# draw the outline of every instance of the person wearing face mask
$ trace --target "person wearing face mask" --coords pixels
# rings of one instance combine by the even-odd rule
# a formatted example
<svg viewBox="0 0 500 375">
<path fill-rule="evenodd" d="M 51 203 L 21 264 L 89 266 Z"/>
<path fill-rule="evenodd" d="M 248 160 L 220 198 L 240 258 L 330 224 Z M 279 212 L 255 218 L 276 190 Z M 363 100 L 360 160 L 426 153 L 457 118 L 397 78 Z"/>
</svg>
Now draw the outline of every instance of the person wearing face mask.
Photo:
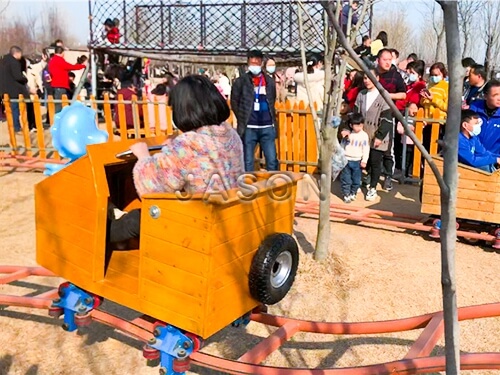
<svg viewBox="0 0 500 375">
<path fill-rule="evenodd" d="M 258 143 L 266 161 L 266 167 L 268 171 L 277 171 L 279 167 L 275 143 L 278 133 L 275 110 L 276 92 L 276 86 L 274 81 L 269 75 L 262 73 L 263 53 L 258 50 L 252 50 L 247 54 L 248 72 L 237 78 L 233 85 L 231 93 L 231 107 L 237 120 L 237 131 L 243 141 L 245 169 L 248 173 L 254 170 L 254 160 L 255 149 Z"/>
<path fill-rule="evenodd" d="M 276 63 L 274 59 L 269 57 L 266 61 L 265 65 L 266 67 L 266 73 L 274 79 L 276 86 L 277 102 L 286 102 L 286 95 L 285 78 L 283 72 L 276 71 Z"/>
<path fill-rule="evenodd" d="M 482 121 L 480 117 L 476 112 L 469 110 L 463 110 L 461 118 L 461 131 L 459 135 L 459 139 L 458 162 L 483 170 L 490 173 L 495 171 L 500 163 L 500 156 L 489 151 L 484 147 L 479 138 L 479 134 L 481 134 L 481 129 Z"/>
<path fill-rule="evenodd" d="M 420 101 L 421 99 L 420 92 L 426 88 L 426 83 L 423 77 L 425 69 L 425 64 L 423 60 L 418 60 L 408 63 L 407 68 L 408 82 L 406 100 L 406 106 L 411 103 L 413 103 L 420 107 Z"/>
<path fill-rule="evenodd" d="M 470 106 L 470 110 L 474 111 L 479 115 L 483 122 L 481 134 L 478 136 L 481 142 L 487 150 L 496 154 L 500 154 L 500 81 L 493 79 L 484 86 L 484 99 L 473 101 Z"/>
<path fill-rule="evenodd" d="M 323 107 L 324 90 L 325 80 L 325 72 L 322 70 L 323 62 L 320 56 L 316 55 L 311 55 L 307 60 L 307 77 L 310 88 L 313 103 L 316 103 L 316 107 L 318 111 L 321 111 Z M 299 72 L 294 75 L 294 80 L 296 84 L 297 100 L 298 102 L 303 101 L 307 108 L 309 104 L 309 99 L 305 83 L 305 72 Z"/>
<path fill-rule="evenodd" d="M 428 89 L 422 90 L 420 94 L 422 97 L 420 103 L 424 107 L 426 116 L 431 117 L 433 112 L 437 107 L 441 112 L 441 119 L 445 119 L 448 106 L 448 92 L 449 84 L 445 79 L 447 76 L 447 71 L 443 63 L 439 62 L 432 65 L 430 69 L 430 81 Z"/>
</svg>

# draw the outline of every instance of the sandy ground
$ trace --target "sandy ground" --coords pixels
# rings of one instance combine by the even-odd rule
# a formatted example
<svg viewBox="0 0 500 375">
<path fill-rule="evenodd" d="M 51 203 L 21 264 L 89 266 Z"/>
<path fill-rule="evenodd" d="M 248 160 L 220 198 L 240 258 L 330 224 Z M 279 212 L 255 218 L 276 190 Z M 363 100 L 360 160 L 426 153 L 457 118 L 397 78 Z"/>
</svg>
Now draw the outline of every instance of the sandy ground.
<svg viewBox="0 0 500 375">
<path fill-rule="evenodd" d="M 321 264 L 312 259 L 318 221 L 297 217 L 293 233 L 300 244 L 301 256 L 296 282 L 287 297 L 277 305 L 270 307 L 270 312 L 298 318 L 325 321 L 369 321 L 402 318 L 441 310 L 440 259 L 439 245 L 422 235 L 394 229 L 386 230 L 380 228 L 333 222 L 330 245 L 331 256 Z M 65 333 L 60 326 L 61 322 L 48 317 L 45 311 L 9 307 L 0 311 L 0 374 L 40 375 L 65 374 L 95 375 L 114 374 L 158 374 L 158 368 L 147 367 L 139 349 L 141 344 L 110 328 L 95 323 L 77 333 Z M 421 331 L 365 336 L 341 336 L 298 334 L 266 360 L 265 364 L 277 366 L 323 368 L 368 365 L 402 358 Z M 35 235 L 33 186 L 44 178 L 41 173 L 0 172 L 0 264 L 19 265 L 35 265 Z M 458 242 L 456 250 L 459 306 L 496 302 L 500 301 L 500 254 Z M 204 351 L 235 360 L 274 329 L 251 322 L 246 329 L 228 327 L 208 340 Z M 461 352 L 482 351 L 500 351 L 500 317 L 461 323 Z M 381 194 L 379 200 L 370 205 L 376 208 L 414 214 L 419 213 L 418 192 L 415 186 L 397 185 L 394 192 Z M 58 279 L 31 278 L 8 286 L 0 286 L 0 293 L 28 294 L 45 291 L 59 283 Z M 136 317 L 136 313 L 106 301 L 104 308 L 127 317 Z M 192 373 L 212 375 L 216 372 L 194 367 Z M 443 354 L 442 339 L 432 354 Z M 493 371 L 478 371 L 474 374 L 499 374 Z M 360 199 L 352 205 L 368 205 Z M 340 203 L 340 199 L 333 197 L 334 202 Z"/>
</svg>

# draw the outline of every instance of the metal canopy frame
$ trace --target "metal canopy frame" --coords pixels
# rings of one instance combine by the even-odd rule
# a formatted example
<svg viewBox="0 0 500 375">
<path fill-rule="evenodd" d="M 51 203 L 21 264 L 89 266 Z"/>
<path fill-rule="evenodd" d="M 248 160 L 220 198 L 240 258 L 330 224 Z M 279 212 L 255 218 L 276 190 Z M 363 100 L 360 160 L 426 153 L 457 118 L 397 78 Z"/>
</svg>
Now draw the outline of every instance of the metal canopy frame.
<svg viewBox="0 0 500 375">
<path fill-rule="evenodd" d="M 200 0 L 196 1 L 186 0 L 174 1 L 168 0 L 89 0 L 89 23 L 90 29 L 89 48 L 97 50 L 107 50 L 124 54 L 129 54 L 134 51 L 150 56 L 155 54 L 168 55 L 196 56 L 200 61 L 212 56 L 222 57 L 243 58 L 249 49 L 259 49 L 266 54 L 283 59 L 300 59 L 300 41 L 297 23 L 299 4 L 297 0 Z M 320 34 L 324 34 L 327 21 L 323 8 L 318 0 L 302 0 L 301 2 L 309 16 L 304 18 L 304 37 L 307 52 L 322 52 L 324 48 Z M 119 20 L 120 43 L 112 44 L 103 36 L 103 23 L 107 18 Z M 363 28 L 363 32 L 368 32 L 371 17 L 367 16 Z M 347 0 L 337 0 L 342 4 Z"/>
</svg>

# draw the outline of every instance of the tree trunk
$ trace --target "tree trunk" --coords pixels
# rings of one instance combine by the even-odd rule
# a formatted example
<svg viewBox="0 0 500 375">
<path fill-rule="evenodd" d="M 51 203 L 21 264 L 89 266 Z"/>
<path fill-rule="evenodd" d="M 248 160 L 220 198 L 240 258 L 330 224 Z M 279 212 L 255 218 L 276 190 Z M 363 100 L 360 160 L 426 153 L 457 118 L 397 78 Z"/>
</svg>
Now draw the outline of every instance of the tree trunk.
<svg viewBox="0 0 500 375">
<path fill-rule="evenodd" d="M 485 61 L 484 65 L 488 77 L 492 76 L 491 75 L 490 68 L 491 70 L 492 51 L 493 37 L 490 33 L 490 35 L 488 35 L 488 40 L 486 44 Z M 491 31 L 487 31 L 490 32 L 491 34 Z"/>
<path fill-rule="evenodd" d="M 321 130 L 321 142 L 319 160 L 320 172 L 320 193 L 319 214 L 318 229 L 315 248 L 314 259 L 319 261 L 327 259 L 330 241 L 330 233 L 331 231 L 330 224 L 331 180 L 332 175 L 331 166 L 331 160 L 334 149 L 334 143 L 336 140 L 337 130 L 331 126 L 323 126 Z"/>
<path fill-rule="evenodd" d="M 445 334 L 446 370 L 447 375 L 458 374 L 460 370 L 459 331 L 456 291 L 455 262 L 456 230 L 456 200 L 458 180 L 458 138 L 460 129 L 461 109 L 462 81 L 460 46 L 460 39 L 458 19 L 457 1 L 439 1 L 444 13 L 444 21 L 446 33 L 447 57 L 447 64 L 449 68 L 450 85 L 446 127 L 446 133 L 443 146 L 443 178 L 447 189 L 441 189 L 441 218 L 442 222 L 441 229 L 441 280 L 442 286 Z"/>
</svg>

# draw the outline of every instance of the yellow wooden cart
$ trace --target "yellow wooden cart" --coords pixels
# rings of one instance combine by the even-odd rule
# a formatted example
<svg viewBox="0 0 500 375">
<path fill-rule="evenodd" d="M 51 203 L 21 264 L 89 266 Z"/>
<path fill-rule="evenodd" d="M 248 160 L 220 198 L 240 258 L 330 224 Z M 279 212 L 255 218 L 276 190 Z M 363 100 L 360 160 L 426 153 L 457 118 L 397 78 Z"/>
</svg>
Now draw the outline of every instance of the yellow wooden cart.
<svg viewBox="0 0 500 375">
<path fill-rule="evenodd" d="M 297 244 L 291 236 L 294 217 L 294 207 L 297 183 L 302 174 L 283 172 L 278 174 L 262 173 L 245 179 L 253 188 L 229 190 L 226 196 L 195 196 L 190 199 L 181 199 L 175 194 L 149 194 L 139 200 L 133 184 L 132 171 L 135 161 L 118 159 L 115 155 L 129 148 L 134 140 L 88 146 L 88 154 L 35 186 L 37 262 L 41 265 L 85 291 L 102 297 L 204 338 L 209 337 L 262 303 L 272 304 L 283 298 L 293 282 L 298 262 Z M 107 240 L 107 219 L 108 199 L 121 209 L 141 208 L 141 234 L 135 249 L 124 251 L 112 248 Z M 151 145 L 161 143 L 165 138 L 160 137 L 145 140 Z"/>
<path fill-rule="evenodd" d="M 496 229 L 500 223 L 500 171 L 490 173 L 463 164 L 459 164 L 458 171 L 458 186 L 457 193 L 456 214 L 461 231 L 465 231 L 478 234 L 485 232 L 495 236 L 499 234 Z M 441 215 L 440 190 L 436 179 L 430 168 L 426 166 L 423 181 L 421 203 L 421 212 L 426 214 L 435 215 Z M 441 174 L 443 170 L 443 158 L 440 156 L 432 156 L 433 159 Z M 482 236 L 473 234 L 470 238 L 466 237 L 462 237 L 470 243 L 476 243 Z M 436 220 L 433 225 L 439 224 Z M 438 232 L 435 237 L 439 237 Z M 482 235 L 485 238 L 489 237 Z"/>
</svg>

